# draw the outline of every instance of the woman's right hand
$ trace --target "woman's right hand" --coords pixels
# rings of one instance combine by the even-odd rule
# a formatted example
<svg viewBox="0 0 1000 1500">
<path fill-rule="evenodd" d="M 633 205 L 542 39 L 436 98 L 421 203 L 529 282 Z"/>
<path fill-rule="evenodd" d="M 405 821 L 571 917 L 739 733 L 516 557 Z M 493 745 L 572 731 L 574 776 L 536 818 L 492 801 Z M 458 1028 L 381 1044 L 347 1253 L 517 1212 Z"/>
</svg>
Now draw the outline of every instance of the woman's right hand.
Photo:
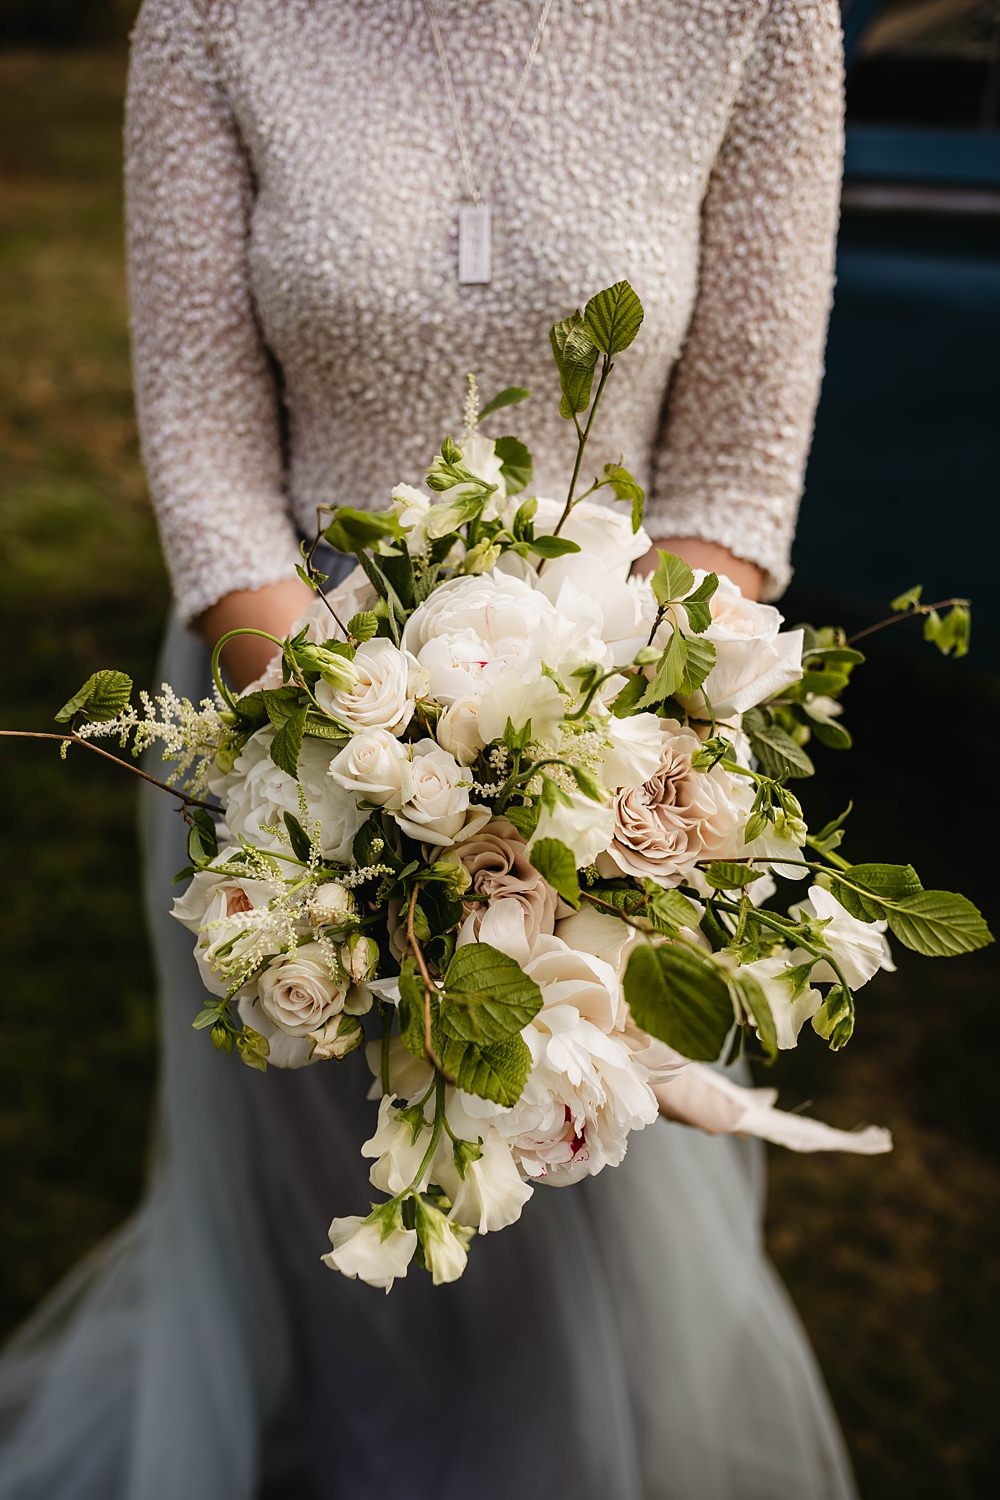
<svg viewBox="0 0 1000 1500">
<path fill-rule="evenodd" d="M 315 596 L 301 579 L 294 577 L 253 590 L 237 590 L 225 596 L 201 615 L 193 626 L 212 647 L 229 631 L 249 626 L 283 639 L 295 621 L 304 614 Z M 227 677 L 240 692 L 259 677 L 275 653 L 275 646 L 260 636 L 247 635 L 236 637 L 227 643 L 221 654 L 221 661 Z"/>
</svg>

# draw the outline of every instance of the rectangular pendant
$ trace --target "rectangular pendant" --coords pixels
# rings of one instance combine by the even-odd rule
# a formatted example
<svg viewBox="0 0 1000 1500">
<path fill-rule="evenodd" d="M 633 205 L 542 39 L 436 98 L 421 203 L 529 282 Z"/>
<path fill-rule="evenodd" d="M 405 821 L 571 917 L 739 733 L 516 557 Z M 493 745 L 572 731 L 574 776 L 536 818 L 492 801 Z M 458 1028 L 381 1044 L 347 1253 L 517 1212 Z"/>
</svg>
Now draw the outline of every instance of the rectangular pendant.
<svg viewBox="0 0 1000 1500">
<path fill-rule="evenodd" d="M 492 238 L 490 205 L 486 203 L 463 202 L 459 205 L 458 228 L 458 280 L 460 284 L 485 284 L 491 281 L 491 254 Z"/>
</svg>

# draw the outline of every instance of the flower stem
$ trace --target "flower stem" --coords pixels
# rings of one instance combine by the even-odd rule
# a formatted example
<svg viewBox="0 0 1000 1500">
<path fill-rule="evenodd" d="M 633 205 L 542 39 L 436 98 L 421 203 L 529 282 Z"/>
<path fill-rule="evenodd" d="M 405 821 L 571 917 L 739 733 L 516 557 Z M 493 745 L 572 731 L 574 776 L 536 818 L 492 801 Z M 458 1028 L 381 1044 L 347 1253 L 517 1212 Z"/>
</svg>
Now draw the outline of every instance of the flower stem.
<svg viewBox="0 0 1000 1500">
<path fill-rule="evenodd" d="M 614 367 L 609 355 L 605 355 L 597 388 L 585 426 L 581 429 L 577 421 L 578 447 L 564 509 L 552 535 L 558 536 L 574 505 L 574 496 L 585 450 L 590 433 L 607 380 Z"/>
<path fill-rule="evenodd" d="M 65 733 L 9 730 L 0 730 L 0 736 L 33 739 L 41 739 L 76 744 L 110 761 L 115 765 L 130 772 L 182 801 L 185 805 L 203 808 L 215 815 L 219 812 L 218 806 L 190 795 L 156 778 L 139 768 L 72 732 Z"/>
<path fill-rule="evenodd" d="M 852 645 L 856 642 L 888 627 L 919 615 L 927 615 L 941 609 L 962 606 L 968 607 L 970 603 L 969 599 L 955 597 L 927 604 L 919 604 L 907 610 L 899 611 L 855 633 L 847 638 L 847 645 Z"/>
<path fill-rule="evenodd" d="M 445 1069 L 433 1045 L 431 1001 L 436 991 L 436 986 L 430 974 L 414 929 L 414 918 L 416 903 L 420 888 L 419 882 L 414 882 L 408 905 L 405 930 L 408 944 L 413 955 L 423 983 L 424 993 L 423 1026 L 425 1054 L 439 1075 L 449 1083 L 454 1085 L 456 1081 Z"/>
</svg>

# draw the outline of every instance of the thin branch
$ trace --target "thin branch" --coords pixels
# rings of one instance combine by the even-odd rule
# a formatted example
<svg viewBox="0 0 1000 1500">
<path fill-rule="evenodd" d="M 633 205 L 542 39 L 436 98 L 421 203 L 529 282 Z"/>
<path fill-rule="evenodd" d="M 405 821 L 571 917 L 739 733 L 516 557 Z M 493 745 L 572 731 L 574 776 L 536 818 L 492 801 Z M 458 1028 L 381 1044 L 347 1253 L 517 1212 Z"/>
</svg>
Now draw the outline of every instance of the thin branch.
<svg viewBox="0 0 1000 1500">
<path fill-rule="evenodd" d="M 42 739 L 76 744 L 97 754 L 184 802 L 187 805 L 203 808 L 214 814 L 220 810 L 216 805 L 190 795 L 152 776 L 146 772 L 72 732 L 63 733 L 28 731 L 0 730 L 0 736 L 33 739 Z"/>
<path fill-rule="evenodd" d="M 408 944 L 414 956 L 424 987 L 423 1027 L 424 1033 L 424 1049 L 428 1059 L 437 1071 L 449 1084 L 456 1085 L 456 1080 L 444 1067 L 433 1045 L 432 1028 L 431 999 L 436 991 L 436 987 L 427 967 L 419 942 L 416 937 L 414 927 L 414 919 L 416 903 L 420 888 L 419 883 L 415 881 L 408 904 L 405 930 Z"/>
<path fill-rule="evenodd" d="M 855 633 L 847 638 L 847 645 L 852 645 L 859 640 L 890 626 L 919 615 L 925 616 L 937 610 L 959 606 L 969 606 L 970 600 L 961 598 L 950 598 L 928 604 L 920 604 L 904 611 L 896 611 L 891 615 Z M 817 655 L 822 655 L 822 651 L 817 651 Z"/>
</svg>

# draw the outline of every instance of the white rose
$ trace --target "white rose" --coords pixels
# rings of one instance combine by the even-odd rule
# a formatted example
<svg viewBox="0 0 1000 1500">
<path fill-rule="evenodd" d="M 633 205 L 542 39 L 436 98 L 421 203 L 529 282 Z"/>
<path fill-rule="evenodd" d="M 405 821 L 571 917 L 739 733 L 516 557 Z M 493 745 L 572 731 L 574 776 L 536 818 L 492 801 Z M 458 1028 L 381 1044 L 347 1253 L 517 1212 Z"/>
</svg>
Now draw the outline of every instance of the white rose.
<svg viewBox="0 0 1000 1500">
<path fill-rule="evenodd" d="M 543 839 L 554 838 L 567 845 L 572 852 L 578 869 L 589 867 L 610 844 L 615 832 L 615 812 L 613 807 L 593 800 L 576 791 L 572 793 L 564 793 L 565 800 L 559 799 L 552 808 L 543 807 L 534 833 L 529 843 L 529 853 L 534 844 Z"/>
<path fill-rule="evenodd" d="M 761 703 L 800 679 L 802 672 L 803 631 L 780 632 L 783 617 L 775 607 L 746 599 L 733 581 L 723 576 L 710 602 L 712 620 L 703 638 L 715 644 L 716 660 L 700 691 L 690 699 L 691 706 L 704 705 L 706 697 L 717 717 L 740 714 Z M 670 629 L 666 627 L 657 636 L 657 644 L 666 644 Z M 700 582 L 706 574 L 697 570 L 695 579 Z"/>
<path fill-rule="evenodd" d="M 455 699 L 438 718 L 435 728 L 435 735 L 440 745 L 451 754 L 463 765 L 471 765 L 485 745 L 478 726 L 479 696 L 472 694 L 467 694 Z"/>
<path fill-rule="evenodd" d="M 399 736 L 410 722 L 415 706 L 415 698 L 427 690 L 427 676 L 410 653 L 401 651 L 389 640 L 377 637 L 358 646 L 353 662 L 357 679 L 352 687 L 336 689 L 322 680 L 316 683 L 315 694 L 320 707 L 334 718 L 358 730 L 383 729 Z"/>
<path fill-rule="evenodd" d="M 886 923 L 882 921 L 867 923 L 852 916 L 829 891 L 817 885 L 811 885 L 805 900 L 790 909 L 792 916 L 813 918 L 826 923 L 822 936 L 840 967 L 849 986 L 853 989 L 863 987 L 880 969 L 894 971 L 890 948 L 885 936 Z M 812 976 L 816 982 L 839 983 L 839 977 L 829 961 L 821 960 L 813 967 Z M 799 948 L 791 958 L 794 964 L 809 962 L 811 954 Z"/>
<path fill-rule="evenodd" d="M 309 819 L 321 822 L 323 855 L 334 862 L 349 859 L 353 840 L 366 815 L 358 809 L 356 798 L 345 795 L 343 789 L 333 784 L 326 774 L 332 758 L 328 742 L 307 737 L 300 752 L 297 781 L 274 764 L 269 755 L 274 732 L 269 726 L 251 735 L 220 790 L 227 828 L 234 838 L 246 838 L 252 845 L 266 851 L 282 851 L 288 847 L 283 819 L 286 812 L 300 819 L 299 786 L 306 794 Z M 276 827 L 277 833 L 263 832 L 266 827 Z"/>
<path fill-rule="evenodd" d="M 660 720 L 661 756 L 658 771 L 641 786 L 619 792 L 613 801 L 614 835 L 602 863 L 608 873 L 622 873 L 639 878 L 650 878 L 674 887 L 693 873 L 698 862 L 722 857 L 732 852 L 739 838 L 740 808 L 735 799 L 731 776 L 718 765 L 707 771 L 694 770 L 690 759 L 702 746 L 697 734 L 671 719 Z"/>
<path fill-rule="evenodd" d="M 310 918 L 317 925 L 339 925 L 357 913 L 354 898 L 348 889 L 338 882 L 330 881 L 321 884 L 314 889 L 309 899 L 308 905 Z"/>
<path fill-rule="evenodd" d="M 662 755 L 662 739 L 659 719 L 655 714 L 642 712 L 622 719 L 610 715 L 599 721 L 599 727 L 605 738 L 607 748 L 600 769 L 601 780 L 612 791 L 640 786 L 656 774 Z"/>
<path fill-rule="evenodd" d="M 312 1045 L 311 1061 L 330 1060 L 341 1060 L 362 1045 L 364 1041 L 364 1030 L 356 1016 L 342 1012 L 328 1019 L 318 1030 L 309 1033 L 308 1039 Z"/>
<path fill-rule="evenodd" d="M 427 845 L 446 846 L 455 842 L 470 823 L 481 824 L 492 816 L 487 808 L 470 808 L 469 792 L 470 784 L 469 772 L 433 740 L 425 739 L 413 745 L 409 793 L 400 810 L 392 809 L 397 825 L 406 833 Z"/>
<path fill-rule="evenodd" d="M 343 1010 L 349 987 L 347 979 L 339 972 L 333 971 L 323 945 L 317 942 L 301 944 L 293 953 L 274 957 L 258 977 L 258 991 L 261 1008 L 275 1026 L 292 1036 L 306 1036 L 317 1030 L 333 1015 Z"/>
<path fill-rule="evenodd" d="M 329 775 L 333 782 L 353 794 L 358 799 L 393 810 L 399 809 L 412 793 L 413 779 L 408 750 L 389 730 L 379 728 L 361 732 L 354 736 L 333 760 L 329 768 Z"/>
<path fill-rule="evenodd" d="M 757 981 L 764 993 L 775 1024 L 777 1047 L 783 1051 L 796 1047 L 799 1032 L 804 1023 L 816 1013 L 822 1002 L 822 994 L 809 985 L 794 999 L 792 983 L 779 977 L 794 960 L 788 953 L 763 958 L 741 966 L 737 972 L 749 974 Z"/>
<path fill-rule="evenodd" d="M 647 579 L 627 576 L 626 569 L 618 570 L 608 565 L 603 555 L 582 552 L 547 561 L 539 580 L 539 588 L 555 605 L 560 614 L 576 621 L 588 632 L 597 634 L 609 645 L 613 663 L 620 666 L 631 662 L 638 650 L 646 644 L 656 613 L 656 601 Z"/>
<path fill-rule="evenodd" d="M 450 1217 L 482 1234 L 499 1230 L 516 1222 L 533 1191 L 531 1184 L 523 1178 L 517 1167 L 510 1144 L 497 1131 L 487 1125 L 483 1127 L 484 1132 L 478 1156 L 466 1162 L 464 1176 L 460 1173 L 453 1151 L 444 1152 L 435 1164 L 434 1177 L 452 1202 Z"/>
<path fill-rule="evenodd" d="M 332 1250 L 322 1257 L 323 1263 L 352 1279 L 360 1279 L 371 1285 L 389 1290 L 395 1279 L 405 1277 L 417 1245 L 417 1232 L 404 1228 L 401 1205 L 396 1202 L 382 1205 L 366 1218 L 355 1216 L 334 1219 L 328 1229 Z"/>
</svg>

